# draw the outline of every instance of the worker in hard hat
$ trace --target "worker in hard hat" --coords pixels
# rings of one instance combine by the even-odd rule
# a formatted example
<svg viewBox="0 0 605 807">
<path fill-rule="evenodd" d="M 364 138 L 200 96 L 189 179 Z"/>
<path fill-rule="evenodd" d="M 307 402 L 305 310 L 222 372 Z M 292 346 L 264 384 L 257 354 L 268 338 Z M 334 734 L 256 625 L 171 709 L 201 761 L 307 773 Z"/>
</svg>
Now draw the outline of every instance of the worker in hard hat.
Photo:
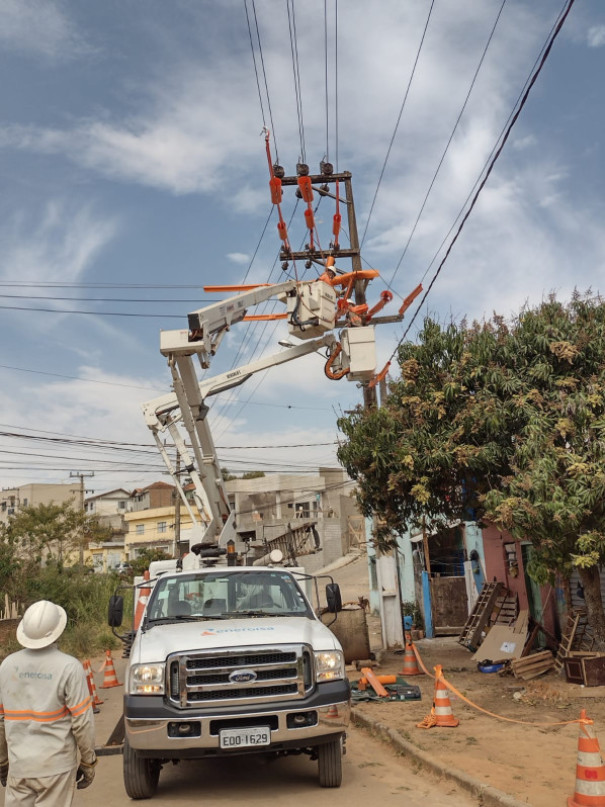
<svg viewBox="0 0 605 807">
<path fill-rule="evenodd" d="M 16 632 L 17 639 L 24 649 L 9 655 L 0 665 L 0 782 L 6 789 L 4 807 L 32 807 L 43 804 L 47 807 L 70 807 L 75 791 L 89 786 L 93 782 L 96 760 L 92 700 L 83 666 L 77 659 L 60 651 L 56 644 L 65 629 L 67 618 L 64 608 L 49 601 L 42 600 L 32 604 L 25 612 Z"/>
</svg>

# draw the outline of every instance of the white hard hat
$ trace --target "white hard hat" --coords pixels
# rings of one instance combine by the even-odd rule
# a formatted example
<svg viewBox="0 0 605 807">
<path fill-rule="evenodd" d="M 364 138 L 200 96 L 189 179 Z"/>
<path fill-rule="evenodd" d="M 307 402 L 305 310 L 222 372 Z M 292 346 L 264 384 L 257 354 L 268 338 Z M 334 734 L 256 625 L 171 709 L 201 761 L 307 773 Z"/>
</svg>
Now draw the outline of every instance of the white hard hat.
<svg viewBox="0 0 605 807">
<path fill-rule="evenodd" d="M 41 600 L 32 604 L 25 612 L 22 619 L 17 628 L 16 635 L 17 639 L 22 646 L 29 649 L 38 649 L 43 648 L 58 640 L 65 628 L 67 620 L 66 612 L 62 607 L 46 600 Z"/>
</svg>

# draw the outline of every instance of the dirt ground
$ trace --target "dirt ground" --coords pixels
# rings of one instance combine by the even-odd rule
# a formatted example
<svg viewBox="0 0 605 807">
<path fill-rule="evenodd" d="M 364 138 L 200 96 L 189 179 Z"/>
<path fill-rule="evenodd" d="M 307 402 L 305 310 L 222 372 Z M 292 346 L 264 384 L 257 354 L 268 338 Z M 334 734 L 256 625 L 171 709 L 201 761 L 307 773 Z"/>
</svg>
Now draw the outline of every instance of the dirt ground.
<svg viewBox="0 0 605 807">
<path fill-rule="evenodd" d="M 594 723 L 593 728 L 605 753 L 605 687 L 584 687 L 566 682 L 564 673 L 550 672 L 525 683 L 509 674 L 479 672 L 472 652 L 458 643 L 457 636 L 418 640 L 415 644 L 425 667 L 432 673 L 436 664 L 442 665 L 444 676 L 474 707 L 450 693 L 452 712 L 460 721 L 457 728 L 434 727 L 428 730 L 415 727 L 430 713 L 434 692 L 434 680 L 423 674 L 407 677 L 408 683 L 418 685 L 422 693 L 421 701 L 357 703 L 354 708 L 364 716 L 398 731 L 406 740 L 439 760 L 441 764 L 461 771 L 534 807 L 548 807 L 565 802 L 575 791 L 579 725 L 571 722 L 578 719 L 583 708 Z M 368 594 L 367 559 L 363 556 L 332 573 L 343 590 L 343 599 L 356 601 L 358 596 Z M 402 673 L 403 651 L 377 653 L 381 663 L 374 671 L 379 674 Z M 370 647 L 376 651 L 382 647 L 379 617 L 367 615 Z M 350 665 L 347 671 L 352 682 L 361 676 Z M 489 716 L 482 709 L 502 717 Z"/>
<path fill-rule="evenodd" d="M 435 665 L 441 664 L 445 678 L 467 699 L 476 705 L 472 707 L 450 692 L 449 696 L 453 714 L 460 722 L 457 728 L 434 727 L 428 730 L 415 727 L 430 713 L 434 691 L 434 681 L 425 674 L 406 677 L 407 682 L 420 686 L 422 696 L 421 701 L 356 703 L 356 711 L 397 731 L 407 740 L 448 766 L 464 772 L 534 807 L 551 807 L 574 795 L 579 727 L 575 722 L 583 708 L 594 723 L 594 730 L 601 743 L 605 742 L 605 687 L 584 687 L 566 682 L 564 676 L 551 672 L 525 683 L 509 674 L 479 672 L 470 651 L 458 644 L 456 636 L 415 642 L 424 666 L 432 673 Z M 379 674 L 401 673 L 404 656 L 390 651 L 385 654 L 375 672 Z M 360 675 L 351 666 L 348 671 L 352 681 Z M 488 715 L 482 709 L 501 717 Z"/>
</svg>

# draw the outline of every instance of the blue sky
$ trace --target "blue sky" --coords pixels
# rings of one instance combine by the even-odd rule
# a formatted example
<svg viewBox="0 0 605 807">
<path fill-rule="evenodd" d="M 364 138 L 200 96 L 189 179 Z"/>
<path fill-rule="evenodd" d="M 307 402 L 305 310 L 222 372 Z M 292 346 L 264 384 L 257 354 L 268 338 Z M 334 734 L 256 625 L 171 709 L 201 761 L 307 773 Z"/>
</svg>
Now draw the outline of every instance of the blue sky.
<svg viewBox="0 0 605 807">
<path fill-rule="evenodd" d="M 89 485 L 96 493 L 123 485 L 130 488 L 161 478 L 161 465 L 140 412 L 140 403 L 170 390 L 170 376 L 159 350 L 159 330 L 186 327 L 188 312 L 222 297 L 203 293 L 203 284 L 282 281 L 275 214 L 260 238 L 271 209 L 262 126 L 270 126 L 273 152 L 291 175 L 303 152 L 313 172 L 325 156 L 352 175 L 364 264 L 378 269 L 397 294 L 391 310 L 422 280 L 426 286 L 444 251 L 440 249 L 500 135 L 563 4 L 561 0 L 435 0 L 411 0 L 364 0 L 248 1 L 254 59 L 244 0 L 105 0 L 101 4 L 71 0 L 0 0 L 0 182 L 0 326 L 3 349 L 0 370 L 0 487 L 35 481 L 69 482 L 69 472 L 96 472 Z M 573 288 L 602 290 L 605 257 L 602 81 L 605 51 L 605 8 L 599 0 L 577 0 L 481 197 L 408 336 L 413 338 L 426 312 L 443 320 L 511 315 L 552 291 L 567 299 Z M 250 468 L 308 470 L 335 463 L 336 416 L 362 400 L 355 383 L 327 381 L 318 355 L 264 373 L 212 402 L 212 425 L 222 464 L 237 474 Z M 215 358 L 210 375 L 278 350 L 284 327 L 234 326 Z M 386 363 L 402 334 L 406 323 L 379 328 L 378 365 Z M 320 238 L 329 241 L 333 209 L 324 199 L 316 214 Z M 295 22 L 302 118 L 297 113 L 291 36 Z M 306 237 L 301 207 L 289 231 L 294 245 Z M 498 21 L 459 124 L 454 128 L 497 17 Z M 375 302 L 386 285 L 380 278 L 368 286 L 368 302 Z M 285 194 L 284 216 L 294 213 L 294 196 Z"/>
</svg>

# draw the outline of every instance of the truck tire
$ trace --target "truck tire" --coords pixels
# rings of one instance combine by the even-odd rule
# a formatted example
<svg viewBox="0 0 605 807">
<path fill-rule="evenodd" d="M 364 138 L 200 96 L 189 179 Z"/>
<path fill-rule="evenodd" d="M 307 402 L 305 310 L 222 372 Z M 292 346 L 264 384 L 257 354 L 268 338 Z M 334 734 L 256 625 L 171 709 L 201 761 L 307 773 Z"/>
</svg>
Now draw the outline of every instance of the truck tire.
<svg viewBox="0 0 605 807">
<path fill-rule="evenodd" d="M 318 761 L 319 783 L 321 787 L 329 787 L 331 788 L 340 787 L 342 780 L 342 739 L 339 737 L 329 742 L 318 746 Z"/>
<path fill-rule="evenodd" d="M 125 738 L 123 754 L 123 773 L 125 789 L 128 796 L 134 800 L 151 798 L 155 793 L 157 789 L 161 767 L 160 760 L 141 758 Z"/>
</svg>

